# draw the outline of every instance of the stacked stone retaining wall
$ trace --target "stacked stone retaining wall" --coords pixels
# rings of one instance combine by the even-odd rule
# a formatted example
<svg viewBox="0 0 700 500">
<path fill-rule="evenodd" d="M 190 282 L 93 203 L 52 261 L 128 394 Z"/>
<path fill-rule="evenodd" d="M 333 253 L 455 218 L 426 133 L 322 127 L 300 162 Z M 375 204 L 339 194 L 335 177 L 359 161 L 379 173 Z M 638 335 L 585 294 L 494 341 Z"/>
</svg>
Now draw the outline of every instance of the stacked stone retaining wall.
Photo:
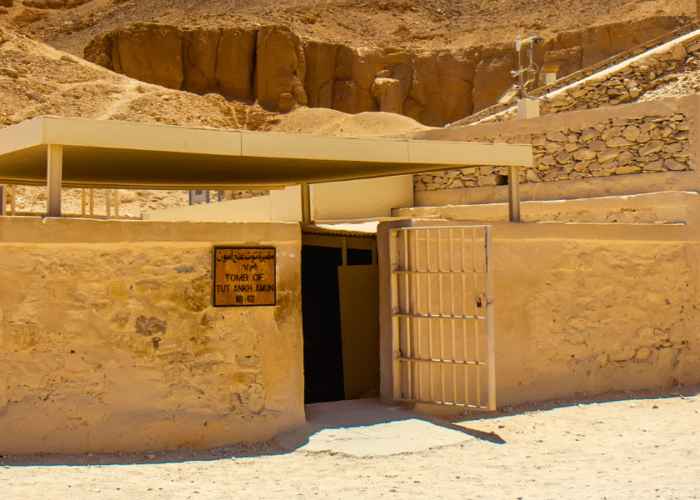
<svg viewBox="0 0 700 500">
<path fill-rule="evenodd" d="M 661 85 L 677 79 L 682 72 L 700 69 L 700 31 L 695 31 L 672 42 L 630 59 L 626 62 L 600 72 L 562 89 L 544 96 L 540 100 L 540 114 L 544 115 L 562 112 L 582 110 L 633 102 L 644 99 L 644 94 Z M 515 107 L 501 113 L 486 118 L 481 122 L 499 122 L 517 119 Z"/>
<path fill-rule="evenodd" d="M 677 99 L 635 104 L 621 108 L 605 108 L 567 115 L 542 117 L 533 120 L 478 126 L 470 126 L 426 133 L 425 138 L 449 138 L 484 142 L 529 143 L 533 145 L 534 166 L 520 169 L 520 183 L 544 183 L 602 177 L 616 177 L 654 173 L 674 173 L 694 170 L 694 158 L 691 138 L 698 100 L 697 95 Z M 414 176 L 415 191 L 425 191 L 507 185 L 507 167 L 483 166 Z"/>
</svg>

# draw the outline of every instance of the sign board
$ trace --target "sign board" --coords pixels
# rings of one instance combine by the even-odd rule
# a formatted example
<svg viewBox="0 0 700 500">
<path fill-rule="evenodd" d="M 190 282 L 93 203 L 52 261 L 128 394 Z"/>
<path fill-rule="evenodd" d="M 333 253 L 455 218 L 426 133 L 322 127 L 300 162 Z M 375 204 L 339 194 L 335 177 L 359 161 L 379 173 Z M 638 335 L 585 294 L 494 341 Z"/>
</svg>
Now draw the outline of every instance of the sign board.
<svg viewBox="0 0 700 500">
<path fill-rule="evenodd" d="M 251 306 L 276 306 L 276 248 L 263 247 L 214 247 L 214 307 Z"/>
</svg>

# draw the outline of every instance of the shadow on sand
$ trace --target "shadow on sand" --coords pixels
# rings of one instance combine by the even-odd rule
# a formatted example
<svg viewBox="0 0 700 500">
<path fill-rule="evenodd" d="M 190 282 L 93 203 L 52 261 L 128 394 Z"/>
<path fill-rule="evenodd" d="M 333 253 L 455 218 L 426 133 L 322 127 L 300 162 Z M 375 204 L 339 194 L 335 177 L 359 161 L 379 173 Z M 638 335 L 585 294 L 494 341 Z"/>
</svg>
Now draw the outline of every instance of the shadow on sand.
<svg viewBox="0 0 700 500">
<path fill-rule="evenodd" d="M 10 456 L 0 452 L 0 466 L 49 466 L 53 465 L 90 466 L 129 464 L 151 464 L 247 458 L 290 453 L 300 449 L 304 450 L 319 434 L 337 429 L 344 434 L 338 440 L 347 443 L 354 440 L 363 441 L 369 452 L 373 452 L 373 432 L 385 439 L 408 442 L 414 442 L 426 437 L 411 432 L 404 424 L 420 424 L 427 435 L 452 432 L 451 441 L 436 444 L 440 446 L 455 444 L 473 438 L 500 445 L 507 443 L 497 434 L 484 432 L 469 428 L 464 422 L 528 413 L 589 404 L 602 404 L 614 401 L 694 397 L 700 394 L 700 384 L 634 392 L 613 392 L 591 397 L 564 398 L 550 401 L 501 407 L 495 412 L 468 411 L 440 417 L 428 415 L 415 411 L 408 406 L 395 406 L 382 404 L 376 399 L 367 399 L 306 405 L 307 424 L 282 434 L 267 442 L 254 444 L 244 443 L 202 450 L 181 449 L 170 451 L 151 451 L 136 453 L 90 454 L 69 455 L 49 454 Z M 428 439 L 423 446 L 414 444 L 412 448 L 397 453 L 413 452 L 428 449 L 437 445 Z M 385 430 L 395 431 L 395 435 L 386 436 Z M 327 451 L 333 451 L 332 441 L 325 441 L 330 444 Z"/>
</svg>

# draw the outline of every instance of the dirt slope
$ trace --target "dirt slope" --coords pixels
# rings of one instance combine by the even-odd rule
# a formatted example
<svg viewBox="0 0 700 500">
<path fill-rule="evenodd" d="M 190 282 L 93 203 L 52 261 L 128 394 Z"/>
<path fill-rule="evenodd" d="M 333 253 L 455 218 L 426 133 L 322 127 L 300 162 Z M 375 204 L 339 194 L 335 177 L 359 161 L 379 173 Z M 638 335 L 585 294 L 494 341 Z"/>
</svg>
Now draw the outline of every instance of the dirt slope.
<svg viewBox="0 0 700 500">
<path fill-rule="evenodd" d="M 92 0 L 73 8 L 51 9 L 30 8 L 25 5 L 46 6 L 46 0 L 3 0 L 15 5 L 0 15 L 0 24 L 11 25 L 74 55 L 81 55 L 83 47 L 97 34 L 134 22 L 158 22 L 182 26 L 250 26 L 258 24 L 281 24 L 287 26 L 300 36 L 352 45 L 440 48 L 461 47 L 512 41 L 517 34 L 548 37 L 558 32 L 613 22 L 623 22 L 663 15 L 695 15 L 694 0 L 595 0 L 584 2 L 569 0 L 170 0 Z M 66 0 L 50 0 L 48 5 L 59 5 Z M 69 5 L 82 3 L 68 0 Z"/>
<path fill-rule="evenodd" d="M 252 26 L 268 24 L 284 24 L 302 37 L 369 47 L 401 47 L 419 49 L 453 48 L 512 41 L 517 34 L 548 36 L 564 31 L 613 21 L 622 22 L 668 15 L 695 17 L 695 2 L 691 0 L 597 0 L 585 3 L 568 0 L 425 0 L 311 0 L 14 0 L 0 0 L 0 127 L 45 114 L 224 128 L 273 129 L 313 133 L 359 134 L 368 135 L 386 133 L 394 126 L 402 129 L 420 126 L 403 121 L 367 118 L 349 119 L 347 115 L 300 110 L 286 118 L 254 106 L 231 102 L 214 95 L 200 96 L 149 85 L 111 72 L 37 42 L 42 41 L 76 56 L 82 56 L 84 46 L 96 35 L 138 21 L 154 21 L 182 26 Z M 125 192 L 121 212 L 136 217 L 142 210 L 187 202 L 184 192 L 144 192 Z M 43 188 L 19 188 L 18 210 L 42 210 Z M 79 199 L 75 193 L 66 199 L 68 211 L 77 212 Z"/>
<path fill-rule="evenodd" d="M 404 132 L 422 127 L 409 118 L 384 113 L 352 115 L 329 110 L 302 108 L 290 114 L 286 126 L 284 116 L 264 110 L 257 105 L 249 106 L 236 101 L 229 102 L 217 94 L 198 95 L 147 84 L 110 71 L 7 29 L 0 28 L 0 128 L 43 115 L 51 115 L 229 129 L 266 130 L 329 135 L 381 135 Z M 121 190 L 120 195 L 120 216 L 139 217 L 143 211 L 187 204 L 187 191 Z M 46 193 L 43 187 L 19 186 L 17 190 L 16 207 L 19 212 L 42 212 L 45 208 Z M 75 214 L 80 213 L 80 190 L 64 190 L 64 213 Z M 106 215 L 105 190 L 95 190 L 95 215 Z"/>
<path fill-rule="evenodd" d="M 232 129 L 258 129 L 272 126 L 276 123 L 274 114 L 268 113 L 256 106 L 249 107 L 237 102 L 229 102 L 215 94 L 204 96 L 170 90 L 140 82 L 79 59 L 6 29 L 0 29 L 0 128 L 43 115 L 65 116 Z M 142 211 L 187 203 L 186 193 L 181 191 L 122 191 L 120 214 L 138 217 Z M 19 187 L 17 193 L 17 210 L 39 212 L 45 209 L 45 189 L 37 187 Z M 80 190 L 65 190 L 64 212 L 77 214 L 80 210 Z M 105 215 L 104 190 L 96 190 L 96 214 Z"/>
</svg>

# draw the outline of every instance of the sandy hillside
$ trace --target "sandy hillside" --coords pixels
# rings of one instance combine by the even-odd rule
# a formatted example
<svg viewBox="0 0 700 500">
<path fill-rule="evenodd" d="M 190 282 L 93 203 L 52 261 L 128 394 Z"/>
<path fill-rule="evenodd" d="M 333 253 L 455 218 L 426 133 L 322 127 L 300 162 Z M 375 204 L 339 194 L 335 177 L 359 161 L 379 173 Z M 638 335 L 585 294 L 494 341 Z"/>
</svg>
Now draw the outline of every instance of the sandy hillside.
<svg viewBox="0 0 700 500">
<path fill-rule="evenodd" d="M 694 15 L 695 4 L 694 0 L 596 0 L 585 2 L 570 0 L 260 0 L 179 0 L 171 3 L 158 0 L 91 0 L 75 8 L 63 9 L 30 8 L 25 5 L 44 6 L 47 0 L 14 0 L 14 4 L 0 19 L 0 24 L 12 25 L 74 55 L 82 55 L 83 47 L 97 34 L 137 21 L 149 21 L 182 26 L 249 26 L 259 24 L 284 24 L 301 36 L 356 45 L 440 48 L 511 42 L 517 34 L 538 34 L 545 38 L 562 31 L 603 24 L 649 18 L 659 15 Z M 54 0 L 49 4 L 59 4 L 67 0 Z M 83 2 L 72 0 L 69 5 Z"/>
<path fill-rule="evenodd" d="M 259 108 L 250 108 L 238 103 L 229 103 L 217 95 L 200 96 L 193 94 L 168 90 L 160 87 L 143 83 L 109 71 L 4 28 L 0 33 L 0 127 L 15 124 L 40 115 L 51 115 L 223 128 L 233 129 L 262 127 L 271 116 Z M 121 191 L 120 215 L 139 216 L 142 211 L 187 203 L 186 193 L 181 191 Z M 23 212 L 40 212 L 45 209 L 46 189 L 20 186 L 17 190 L 16 209 Z M 64 213 L 80 213 L 80 190 L 66 190 L 64 201 Z M 105 190 L 95 190 L 95 215 L 106 215 Z"/>
<path fill-rule="evenodd" d="M 182 26 L 247 26 L 265 24 L 284 24 L 303 37 L 368 46 L 396 46 L 413 48 L 462 47 L 479 44 L 511 43 L 516 34 L 550 36 L 558 32 L 599 24 L 649 18 L 658 15 L 694 16 L 695 4 L 692 0 L 599 0 L 584 3 L 568 0 L 528 1 L 523 0 L 401 1 L 367 0 L 279 0 L 179 0 L 175 2 L 145 0 L 1 0 L 0 13 L 0 127 L 48 114 L 178 125 L 359 136 L 402 134 L 422 127 L 408 118 L 375 114 L 350 116 L 327 110 L 299 109 L 285 116 L 210 94 L 203 96 L 164 89 L 106 71 L 81 59 L 84 46 L 97 34 L 137 21 L 154 21 Z M 162 191 L 120 192 L 120 215 L 138 217 L 143 210 L 186 204 L 186 193 Z M 45 196 L 43 188 L 18 187 L 17 210 L 37 212 L 44 210 Z M 80 192 L 65 193 L 65 212 L 80 212 Z M 105 214 L 105 192 L 97 192 L 95 214 Z M 664 92 L 681 92 L 694 86 L 687 84 Z M 65 3 L 70 7 L 51 8 Z"/>
<path fill-rule="evenodd" d="M 353 116 L 330 110 L 301 108 L 287 115 L 269 112 L 256 105 L 251 106 L 235 101 L 228 101 L 216 94 L 198 95 L 143 83 L 115 73 L 58 50 L 8 29 L 0 29 L 0 128 L 39 116 L 48 115 L 129 121 L 158 124 L 228 129 L 267 130 L 313 134 L 373 136 L 398 133 L 425 128 L 404 116 L 376 113 Z M 148 191 L 120 190 L 120 216 L 138 217 L 144 211 L 188 204 L 186 191 Z M 16 209 L 21 212 L 40 212 L 45 210 L 45 188 L 18 186 L 16 193 Z M 77 214 L 81 211 L 81 190 L 65 190 L 64 213 Z M 106 190 L 94 190 L 95 215 L 106 215 Z"/>
</svg>

